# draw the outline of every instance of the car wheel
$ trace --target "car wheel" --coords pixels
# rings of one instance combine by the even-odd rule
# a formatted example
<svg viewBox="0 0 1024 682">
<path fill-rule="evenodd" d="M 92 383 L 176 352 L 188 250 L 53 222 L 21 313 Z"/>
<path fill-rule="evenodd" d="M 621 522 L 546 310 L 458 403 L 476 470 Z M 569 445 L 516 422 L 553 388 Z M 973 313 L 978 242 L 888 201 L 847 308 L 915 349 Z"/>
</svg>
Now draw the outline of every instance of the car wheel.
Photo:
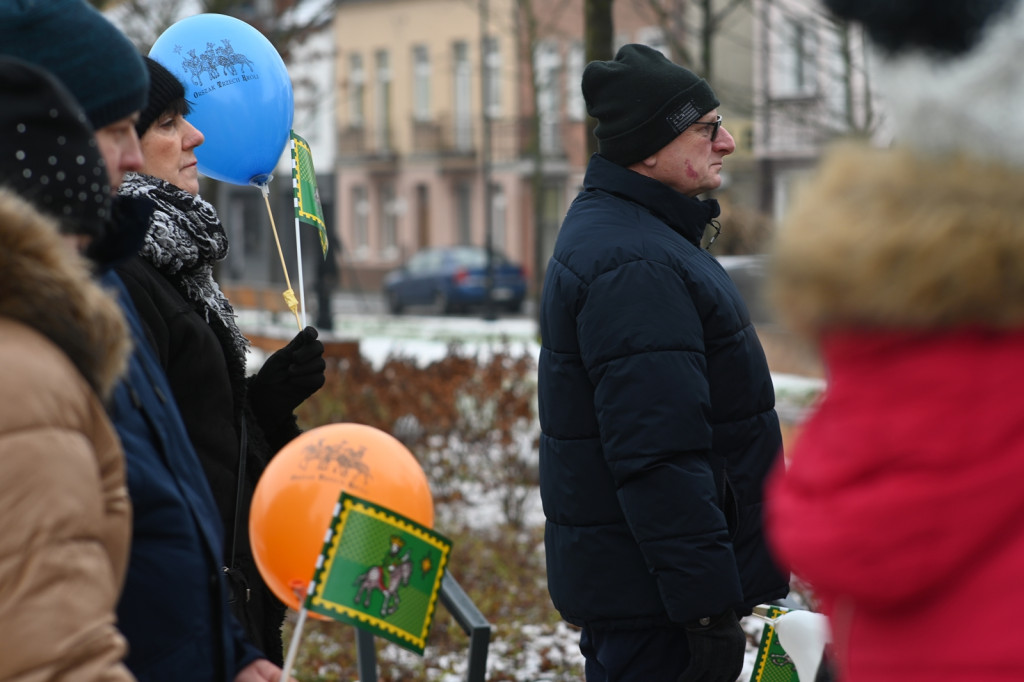
<svg viewBox="0 0 1024 682">
<path fill-rule="evenodd" d="M 404 308 L 398 296 L 397 292 L 391 291 L 387 295 L 387 301 L 388 309 L 391 314 L 398 315 L 402 313 Z"/>
</svg>

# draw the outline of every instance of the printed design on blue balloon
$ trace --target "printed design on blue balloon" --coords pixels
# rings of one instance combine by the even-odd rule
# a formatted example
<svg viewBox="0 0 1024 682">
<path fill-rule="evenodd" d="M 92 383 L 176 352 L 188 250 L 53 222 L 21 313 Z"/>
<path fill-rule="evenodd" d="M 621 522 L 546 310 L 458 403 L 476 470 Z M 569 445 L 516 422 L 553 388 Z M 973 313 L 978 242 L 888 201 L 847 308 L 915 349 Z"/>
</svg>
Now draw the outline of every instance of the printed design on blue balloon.
<svg viewBox="0 0 1024 682">
<path fill-rule="evenodd" d="M 265 35 L 245 22 L 230 16 L 207 13 L 182 19 L 164 31 L 150 50 L 150 56 L 172 71 L 186 87 L 186 98 L 193 105 L 186 119 L 205 135 L 205 142 L 195 150 L 199 171 L 209 177 L 234 184 L 266 186 L 287 145 L 294 112 L 294 103 L 291 80 L 281 56 Z"/>
<path fill-rule="evenodd" d="M 235 52 L 228 38 L 220 38 L 221 46 L 217 46 L 212 42 L 206 42 L 207 47 L 205 51 L 197 55 L 195 49 L 188 49 L 188 57 L 182 60 L 182 69 L 191 74 L 191 80 L 194 85 L 203 86 L 202 75 L 207 72 L 213 80 L 222 76 L 218 68 L 223 69 L 223 75 L 239 75 L 239 66 L 243 77 L 247 66 L 250 72 L 250 77 L 242 79 L 259 78 L 255 71 L 255 65 L 246 55 Z M 183 48 L 179 45 L 175 45 L 174 52 L 180 56 Z M 200 92 L 194 94 L 197 96 L 206 93 Z"/>
</svg>

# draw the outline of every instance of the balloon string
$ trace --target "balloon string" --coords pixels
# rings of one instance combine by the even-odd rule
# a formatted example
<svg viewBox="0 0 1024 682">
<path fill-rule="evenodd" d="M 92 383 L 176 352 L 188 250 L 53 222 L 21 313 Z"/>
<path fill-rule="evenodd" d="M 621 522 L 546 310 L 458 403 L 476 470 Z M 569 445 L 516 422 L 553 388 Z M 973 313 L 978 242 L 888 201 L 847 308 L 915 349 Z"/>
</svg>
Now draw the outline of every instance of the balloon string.
<svg viewBox="0 0 1024 682">
<path fill-rule="evenodd" d="M 291 285 L 286 264 L 271 208 L 269 200 L 269 186 L 265 183 L 259 186 L 263 195 L 280 259 L 284 275 L 286 282 L 287 290 L 284 294 L 285 301 L 295 316 L 296 322 L 300 331 L 303 329 Z"/>
<path fill-rule="evenodd" d="M 295 625 L 284 665 L 279 682 L 287 682 L 296 658 L 299 642 L 306 618 L 307 612 L 306 608 L 303 607 L 299 609 L 298 618 Z"/>
</svg>

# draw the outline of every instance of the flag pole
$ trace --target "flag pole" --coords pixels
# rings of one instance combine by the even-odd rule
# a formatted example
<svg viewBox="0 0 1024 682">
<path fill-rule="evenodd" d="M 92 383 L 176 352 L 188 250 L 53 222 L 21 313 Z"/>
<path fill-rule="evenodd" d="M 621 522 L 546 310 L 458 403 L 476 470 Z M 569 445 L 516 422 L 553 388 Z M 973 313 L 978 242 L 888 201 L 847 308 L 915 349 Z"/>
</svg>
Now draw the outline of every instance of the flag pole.
<svg viewBox="0 0 1024 682">
<path fill-rule="evenodd" d="M 296 246 L 297 270 L 299 286 L 299 306 L 301 313 L 301 318 L 300 329 L 305 328 L 306 324 L 306 311 L 304 295 L 303 272 L 303 257 L 301 245 L 300 220 L 298 214 L 298 198 L 297 194 L 298 180 L 296 176 L 295 169 L 297 164 L 296 155 L 296 141 L 293 136 L 290 141 L 292 146 L 293 194 L 293 203 L 296 208 L 294 222 Z"/>
<path fill-rule="evenodd" d="M 297 656 L 298 646 L 304 626 L 307 614 L 307 609 L 303 605 L 298 612 L 298 616 L 295 627 L 293 631 L 289 647 L 280 678 L 280 682 L 288 682 L 290 674 Z"/>
<path fill-rule="evenodd" d="M 298 327 L 300 331 L 304 328 L 298 312 L 298 304 L 291 286 L 286 265 L 271 208 L 269 200 L 269 190 L 268 183 L 264 182 L 263 184 L 258 185 L 263 195 L 270 220 L 286 283 L 287 289 L 282 295 L 286 303 L 295 316 Z"/>
</svg>

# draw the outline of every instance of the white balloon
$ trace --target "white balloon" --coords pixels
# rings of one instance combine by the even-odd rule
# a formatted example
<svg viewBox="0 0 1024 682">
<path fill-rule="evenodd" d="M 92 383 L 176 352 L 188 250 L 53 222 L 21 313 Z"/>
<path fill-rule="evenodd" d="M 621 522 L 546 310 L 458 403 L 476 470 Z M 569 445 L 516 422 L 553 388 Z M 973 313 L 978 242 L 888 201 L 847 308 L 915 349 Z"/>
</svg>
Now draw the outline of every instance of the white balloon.
<svg viewBox="0 0 1024 682">
<path fill-rule="evenodd" d="M 793 662 L 801 682 L 814 682 L 824 651 L 825 646 L 830 640 L 830 631 L 827 618 L 822 614 L 804 610 L 792 610 L 775 618 L 773 623 L 781 645 L 785 650 Z"/>
</svg>

